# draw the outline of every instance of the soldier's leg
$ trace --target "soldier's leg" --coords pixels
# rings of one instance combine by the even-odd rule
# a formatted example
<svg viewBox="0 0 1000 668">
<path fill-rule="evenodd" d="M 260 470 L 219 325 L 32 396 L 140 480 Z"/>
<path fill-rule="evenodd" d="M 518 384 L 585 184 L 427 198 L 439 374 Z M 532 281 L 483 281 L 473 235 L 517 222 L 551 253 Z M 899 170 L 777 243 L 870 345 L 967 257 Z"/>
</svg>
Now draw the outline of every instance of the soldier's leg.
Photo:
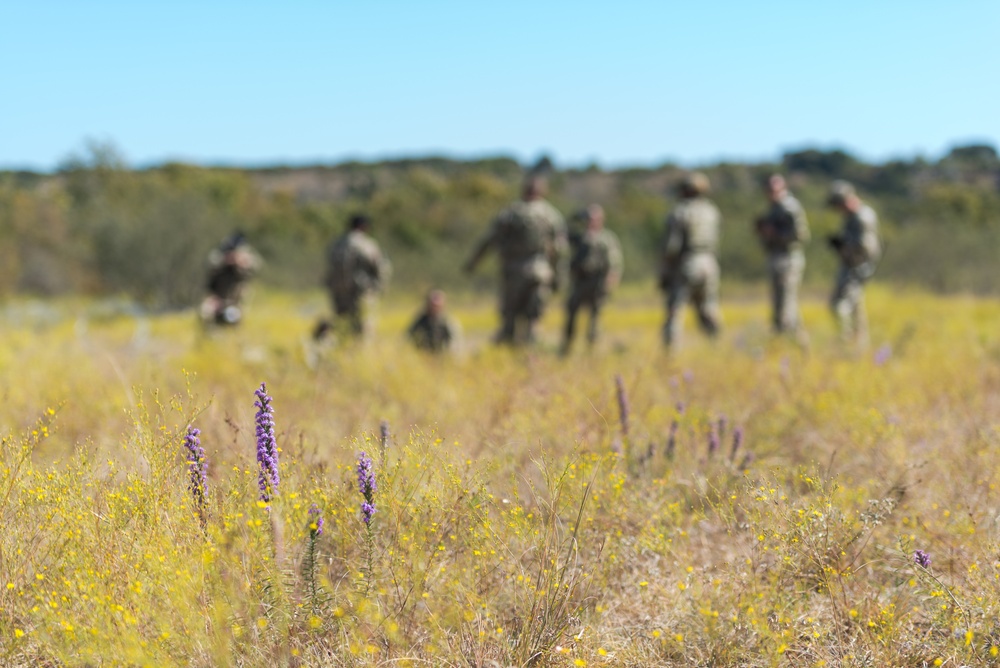
<svg viewBox="0 0 1000 668">
<path fill-rule="evenodd" d="M 363 310 L 360 300 L 357 300 L 354 304 L 352 309 L 349 314 L 349 324 L 351 333 L 357 338 L 362 338 L 365 333 L 365 326 Z"/>
<path fill-rule="evenodd" d="M 834 289 L 830 299 L 830 308 L 838 323 L 841 339 L 848 342 L 851 338 L 853 327 L 854 304 L 852 301 L 850 291 L 850 274 L 848 269 L 841 267 L 838 273 Z"/>
<path fill-rule="evenodd" d="M 547 286 L 532 280 L 525 285 L 524 296 L 521 313 L 523 317 L 524 327 L 522 342 L 526 344 L 534 343 L 536 339 L 536 326 L 543 313 L 549 290 Z"/>
<path fill-rule="evenodd" d="M 787 301 L 786 282 L 785 278 L 787 273 L 784 267 L 778 266 L 773 260 L 769 269 L 771 286 L 772 325 L 774 332 L 780 334 L 785 330 L 787 324 L 785 318 L 785 313 Z"/>
<path fill-rule="evenodd" d="M 511 280 L 505 278 L 501 286 L 500 303 L 501 326 L 494 338 L 494 342 L 498 344 L 510 344 L 514 342 L 517 315 L 516 304 L 515 286 Z"/>
<path fill-rule="evenodd" d="M 569 351 L 575 336 L 575 324 L 580 305 L 577 294 L 574 290 L 567 302 L 566 309 L 566 317 L 563 334 L 563 338 L 561 350 L 564 354 Z"/>
<path fill-rule="evenodd" d="M 798 297 L 804 271 L 804 257 L 800 255 L 793 255 L 787 268 L 782 277 L 784 301 L 782 305 L 781 318 L 784 331 L 799 332 L 801 328 L 801 321 Z"/>
<path fill-rule="evenodd" d="M 587 338 L 589 346 L 593 346 L 598 337 L 598 325 L 601 302 L 599 299 L 592 299 L 589 305 L 590 316 L 589 323 L 588 334 Z"/>
<path fill-rule="evenodd" d="M 869 339 L 868 321 L 864 296 L 864 283 L 860 281 L 856 281 L 854 286 L 853 297 L 854 342 L 859 348 L 864 349 L 868 347 Z"/>
<path fill-rule="evenodd" d="M 719 332 L 721 325 L 719 302 L 719 272 L 717 263 L 712 258 L 711 262 L 707 260 L 697 289 L 692 291 L 692 296 L 699 320 L 699 324 L 703 332 L 714 338 Z"/>
<path fill-rule="evenodd" d="M 686 281 L 677 279 L 668 288 L 666 298 L 666 320 L 662 333 L 664 344 L 670 346 L 674 344 L 679 340 L 681 328 L 681 308 L 688 299 L 688 286 Z"/>
</svg>

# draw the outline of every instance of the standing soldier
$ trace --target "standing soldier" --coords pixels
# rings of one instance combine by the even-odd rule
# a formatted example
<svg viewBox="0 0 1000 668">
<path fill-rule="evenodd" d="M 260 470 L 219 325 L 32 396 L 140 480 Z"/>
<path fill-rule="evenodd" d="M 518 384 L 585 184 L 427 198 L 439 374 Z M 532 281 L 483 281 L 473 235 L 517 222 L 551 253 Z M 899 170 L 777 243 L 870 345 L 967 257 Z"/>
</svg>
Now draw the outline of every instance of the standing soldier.
<svg viewBox="0 0 1000 668">
<path fill-rule="evenodd" d="M 766 181 L 765 192 L 771 203 L 770 209 L 756 221 L 756 231 L 767 254 L 771 287 L 772 321 L 774 331 L 779 334 L 787 332 L 798 335 L 804 341 L 804 330 L 800 330 L 800 318 L 798 304 L 798 292 L 803 276 L 805 265 L 803 246 L 809 239 L 808 223 L 804 210 L 798 201 L 787 189 L 785 179 L 780 175 L 774 174 Z"/>
<path fill-rule="evenodd" d="M 209 267 L 206 287 L 208 292 L 199 309 L 203 325 L 238 325 L 242 318 L 242 302 L 247 284 L 260 268 L 261 259 L 247 242 L 243 233 L 238 231 L 228 237 L 215 249 L 209 255 Z"/>
<path fill-rule="evenodd" d="M 721 327 L 718 301 L 720 271 L 716 256 L 719 241 L 721 218 L 719 210 L 707 197 L 710 185 L 707 176 L 700 172 L 694 172 L 683 178 L 677 190 L 681 200 L 667 217 L 660 258 L 660 285 L 666 294 L 667 316 L 663 331 L 664 343 L 669 346 L 676 342 L 680 333 L 681 321 L 678 312 L 682 305 L 690 299 L 697 313 L 700 328 L 710 337 L 715 337 Z"/>
<path fill-rule="evenodd" d="M 561 351 L 563 355 L 568 353 L 575 335 L 576 316 L 581 307 L 588 307 L 590 314 L 587 342 L 592 345 L 597 337 L 599 312 L 609 293 L 617 286 L 622 274 L 623 261 L 620 243 L 615 233 L 604 227 L 605 214 L 601 205 L 591 204 L 578 218 L 585 222 L 586 227 L 582 234 L 573 234 L 570 238 L 570 294 L 566 306 L 567 310 L 563 341 Z"/>
<path fill-rule="evenodd" d="M 369 236 L 370 220 L 366 215 L 353 215 L 350 220 L 348 231 L 329 246 L 327 253 L 327 269 L 324 282 L 330 293 L 335 319 L 333 324 L 323 321 L 315 328 L 314 337 L 319 340 L 335 325 L 337 319 L 346 319 L 350 334 L 360 338 L 364 333 L 363 301 L 367 295 L 383 289 L 387 283 L 391 272 L 391 266 L 381 251 L 376 241 Z"/>
<path fill-rule="evenodd" d="M 494 340 L 501 344 L 520 344 L 534 342 L 535 324 L 542 314 L 549 294 L 558 288 L 561 259 L 565 253 L 566 239 L 565 223 L 560 213 L 544 199 L 546 184 L 541 176 L 528 177 L 523 187 L 522 198 L 499 213 L 469 259 L 464 266 L 465 272 L 472 272 L 480 260 L 491 248 L 495 248 L 500 256 L 501 273 L 500 308 L 502 325 Z"/>
<path fill-rule="evenodd" d="M 829 236 L 828 241 L 840 258 L 840 266 L 830 304 L 831 308 L 839 323 L 842 338 L 846 341 L 852 340 L 861 347 L 867 345 L 868 337 L 867 317 L 864 302 L 864 285 L 873 275 L 882 251 L 878 230 L 878 220 L 874 211 L 858 197 L 853 186 L 845 181 L 834 181 L 831 187 L 827 205 L 843 213 L 841 233 Z"/>
<path fill-rule="evenodd" d="M 460 334 L 458 324 L 446 314 L 445 307 L 446 297 L 443 291 L 435 289 L 428 293 L 424 309 L 417 317 L 406 332 L 414 345 L 419 349 L 437 353 L 446 351 L 456 344 Z"/>
</svg>

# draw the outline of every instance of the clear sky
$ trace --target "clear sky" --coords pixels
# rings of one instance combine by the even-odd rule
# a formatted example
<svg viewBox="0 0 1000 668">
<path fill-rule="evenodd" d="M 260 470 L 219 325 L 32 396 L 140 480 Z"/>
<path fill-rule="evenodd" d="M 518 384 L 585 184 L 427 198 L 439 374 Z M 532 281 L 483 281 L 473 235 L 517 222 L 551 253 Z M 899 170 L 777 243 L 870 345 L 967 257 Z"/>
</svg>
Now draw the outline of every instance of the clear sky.
<svg viewBox="0 0 1000 668">
<path fill-rule="evenodd" d="M 212 164 L 289 164 L 441 154 L 459 157 L 506 154 L 526 161 L 547 152 L 561 165 L 655 164 L 669 159 L 689 164 L 720 159 L 769 159 L 800 146 L 842 147 L 869 159 L 938 155 L 957 142 L 1000 142 L 1000 1 L 922 0 L 760 2 L 712 0 L 677 2 L 504 1 L 500 2 L 379 1 L 127 0 L 0 0 L 0 166 L 51 169 L 90 138 L 115 143 L 131 164 L 142 165 L 173 159 Z"/>
</svg>

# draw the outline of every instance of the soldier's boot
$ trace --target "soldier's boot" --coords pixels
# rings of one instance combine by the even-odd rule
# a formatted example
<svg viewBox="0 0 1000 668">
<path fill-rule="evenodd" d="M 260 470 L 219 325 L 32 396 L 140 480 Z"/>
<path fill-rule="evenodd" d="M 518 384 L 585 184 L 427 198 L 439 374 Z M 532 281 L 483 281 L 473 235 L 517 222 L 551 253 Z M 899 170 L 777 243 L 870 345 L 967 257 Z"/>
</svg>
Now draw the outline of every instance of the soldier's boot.
<svg viewBox="0 0 1000 668">
<path fill-rule="evenodd" d="M 326 319 L 322 319 L 314 326 L 312 333 L 312 340 L 316 342 L 322 341 L 324 339 L 331 333 L 333 326 L 331 322 Z"/>
<path fill-rule="evenodd" d="M 507 314 L 503 314 L 501 326 L 493 338 L 493 342 L 498 345 L 513 345 L 515 338 L 515 329 L 516 323 L 514 318 Z"/>
<path fill-rule="evenodd" d="M 713 339 L 717 337 L 721 328 L 719 314 L 712 308 L 703 306 L 699 306 L 697 312 L 700 328 L 708 337 Z"/>
</svg>

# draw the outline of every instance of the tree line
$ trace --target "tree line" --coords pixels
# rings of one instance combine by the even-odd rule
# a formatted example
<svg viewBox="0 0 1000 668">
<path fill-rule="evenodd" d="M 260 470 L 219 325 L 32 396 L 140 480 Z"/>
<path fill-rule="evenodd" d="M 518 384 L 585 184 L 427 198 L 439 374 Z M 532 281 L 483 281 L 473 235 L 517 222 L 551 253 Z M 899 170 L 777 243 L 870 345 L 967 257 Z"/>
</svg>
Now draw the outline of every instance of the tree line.
<svg viewBox="0 0 1000 668">
<path fill-rule="evenodd" d="M 549 167 L 550 200 L 567 215 L 595 201 L 608 211 L 608 225 L 621 237 L 626 259 L 625 281 L 651 281 L 657 244 L 676 183 L 686 170 L 677 165 L 606 170 L 597 165 L 565 170 L 551 164 L 528 166 L 506 157 L 466 161 L 434 158 L 314 166 L 241 169 L 170 163 L 141 169 L 129 167 L 112 145 L 91 144 L 51 173 L 0 171 L 0 294 L 124 294 L 153 308 L 176 308 L 196 303 L 204 287 L 206 257 L 211 248 L 236 229 L 242 230 L 267 262 L 260 280 L 275 287 L 299 289 L 318 286 L 326 243 L 341 233 L 350 215 L 363 210 L 374 219 L 373 233 L 392 258 L 397 284 L 419 289 L 469 285 L 460 271 L 462 261 L 497 211 L 516 197 L 524 174 L 533 167 Z M 720 257 L 724 282 L 762 280 L 765 260 L 754 236 L 752 220 L 767 207 L 760 186 L 772 172 L 782 172 L 808 212 L 815 241 L 807 248 L 807 284 L 828 284 L 836 262 L 820 239 L 840 226 L 837 215 L 823 207 L 830 180 L 849 179 L 879 214 L 889 247 L 877 278 L 942 291 L 999 292 L 995 263 L 1000 249 L 1000 159 L 991 145 L 958 146 L 935 162 L 920 158 L 869 164 L 843 151 L 810 149 L 786 153 L 778 163 L 716 163 L 698 167 L 712 179 L 712 195 L 725 217 Z M 493 284 L 488 272 L 482 272 L 472 287 L 486 290 Z"/>
</svg>

